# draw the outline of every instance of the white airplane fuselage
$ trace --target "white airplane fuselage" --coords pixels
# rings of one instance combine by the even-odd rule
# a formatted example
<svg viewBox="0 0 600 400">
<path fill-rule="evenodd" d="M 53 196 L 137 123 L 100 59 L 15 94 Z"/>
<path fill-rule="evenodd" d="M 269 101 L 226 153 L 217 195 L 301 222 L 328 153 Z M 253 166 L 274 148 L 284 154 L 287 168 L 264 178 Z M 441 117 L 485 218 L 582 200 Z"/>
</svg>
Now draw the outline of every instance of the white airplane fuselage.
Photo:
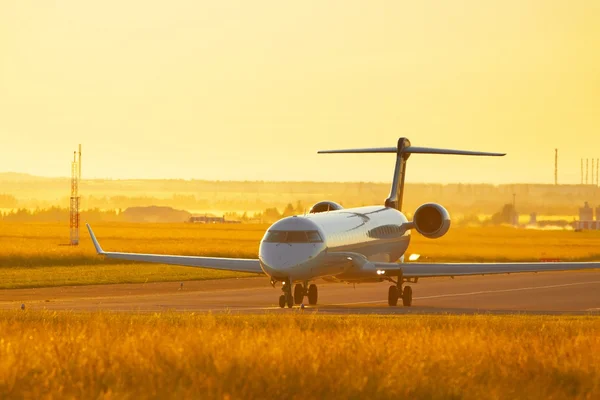
<svg viewBox="0 0 600 400">
<path fill-rule="evenodd" d="M 333 261 L 326 256 L 328 252 L 356 254 L 360 254 L 370 261 L 395 262 L 403 256 L 410 242 L 410 230 L 406 228 L 409 220 L 397 209 L 380 206 L 364 207 L 338 210 L 285 218 L 270 226 L 260 243 L 259 258 L 262 270 L 274 280 L 304 281 L 329 277 L 347 281 L 354 280 L 348 269 L 353 265 L 344 259 Z"/>
</svg>

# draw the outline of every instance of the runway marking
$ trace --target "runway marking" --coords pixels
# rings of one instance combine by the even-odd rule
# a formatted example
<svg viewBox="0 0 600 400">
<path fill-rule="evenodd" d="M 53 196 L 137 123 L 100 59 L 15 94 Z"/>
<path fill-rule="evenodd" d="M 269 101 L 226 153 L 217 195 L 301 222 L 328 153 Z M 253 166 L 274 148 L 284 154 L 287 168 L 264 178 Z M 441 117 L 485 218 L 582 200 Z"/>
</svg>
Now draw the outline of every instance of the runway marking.
<svg viewBox="0 0 600 400">
<path fill-rule="evenodd" d="M 587 282 L 580 282 L 563 284 L 532 287 L 493 290 L 462 293 L 446 294 L 429 296 L 415 297 L 412 299 L 415 300 L 430 299 L 437 298 L 452 297 L 469 296 L 482 294 L 499 293 L 543 289 L 555 288 L 572 286 L 581 285 L 596 284 L 600 283 L 600 281 L 591 281 Z M 334 304 L 337 305 L 348 305 L 371 304 L 382 303 L 386 301 L 379 300 L 377 301 L 368 301 L 360 302 L 344 303 Z"/>
</svg>

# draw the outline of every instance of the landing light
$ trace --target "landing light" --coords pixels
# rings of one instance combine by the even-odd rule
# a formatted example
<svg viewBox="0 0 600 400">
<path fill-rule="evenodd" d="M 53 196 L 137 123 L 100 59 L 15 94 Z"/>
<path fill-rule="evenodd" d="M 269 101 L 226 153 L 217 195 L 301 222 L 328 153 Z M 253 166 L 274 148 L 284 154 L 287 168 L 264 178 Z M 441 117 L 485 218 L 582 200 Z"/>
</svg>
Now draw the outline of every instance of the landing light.
<svg viewBox="0 0 600 400">
<path fill-rule="evenodd" d="M 419 259 L 420 258 L 420 254 L 411 254 L 409 257 L 409 261 L 415 261 Z"/>
<path fill-rule="evenodd" d="M 375 272 L 379 275 L 384 275 L 385 273 L 385 271 L 383 270 L 378 270 Z"/>
</svg>

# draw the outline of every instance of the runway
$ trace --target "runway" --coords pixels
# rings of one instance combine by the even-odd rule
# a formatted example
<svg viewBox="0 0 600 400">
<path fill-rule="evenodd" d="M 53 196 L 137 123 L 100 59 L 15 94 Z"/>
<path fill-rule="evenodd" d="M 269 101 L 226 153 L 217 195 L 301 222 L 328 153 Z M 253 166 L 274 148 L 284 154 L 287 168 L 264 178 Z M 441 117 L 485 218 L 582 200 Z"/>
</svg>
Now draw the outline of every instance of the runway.
<svg viewBox="0 0 600 400">
<path fill-rule="evenodd" d="M 600 270 L 589 271 L 538 273 L 462 277 L 457 279 L 443 278 L 422 279 L 418 284 L 413 284 L 413 307 L 388 307 L 387 302 L 388 282 L 351 285 L 319 282 L 319 306 L 306 306 L 304 311 L 331 314 L 383 314 L 432 313 L 468 314 L 487 313 L 582 314 L 600 315 Z M 257 313 L 274 312 L 279 313 L 292 312 L 299 309 L 280 309 L 277 305 L 280 289 L 271 287 L 265 277 L 200 281 L 180 282 L 63 287 L 32 289 L 0 290 L 0 309 L 17 309 L 23 304 L 29 309 L 88 311 L 102 310 L 111 311 L 159 312 L 168 310 L 206 312 Z"/>
</svg>

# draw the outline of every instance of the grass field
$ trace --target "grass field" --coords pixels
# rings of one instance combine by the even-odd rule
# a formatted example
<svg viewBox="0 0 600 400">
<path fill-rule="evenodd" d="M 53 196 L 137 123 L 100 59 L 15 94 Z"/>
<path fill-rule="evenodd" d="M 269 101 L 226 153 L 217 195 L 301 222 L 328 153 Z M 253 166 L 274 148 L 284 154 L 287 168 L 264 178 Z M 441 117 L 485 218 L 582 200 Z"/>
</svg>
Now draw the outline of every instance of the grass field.
<svg viewBox="0 0 600 400">
<path fill-rule="evenodd" d="M 66 225 L 36 223 L 32 224 L 10 223 L 0 223 L 0 288 L 32 287 L 108 283 L 125 283 L 209 279 L 249 275 L 202 269 L 144 264 L 126 264 L 107 261 L 96 255 L 86 231 L 82 230 L 81 245 L 77 247 L 63 246 L 69 236 Z M 413 235 L 409 253 L 419 253 L 429 261 L 536 261 L 546 258 L 559 258 L 563 260 L 600 260 L 600 232 L 545 231 L 521 230 L 508 227 L 489 227 L 485 228 L 454 228 L 443 238 L 435 240 L 426 239 L 417 234 Z M 257 257 L 258 245 L 268 225 L 128 224 L 112 224 L 94 225 L 94 230 L 105 250 L 171 254 L 253 258 Z"/>
<path fill-rule="evenodd" d="M 600 397 L 600 319 L 592 317 L 500 316 L 324 316 L 291 312 L 286 315 L 219 316 L 172 313 L 145 314 L 18 312 L 0 312 L 0 398 L 216 398 L 220 399 L 259 398 L 311 399 L 315 398 L 522 399 L 595 399 Z"/>
</svg>

